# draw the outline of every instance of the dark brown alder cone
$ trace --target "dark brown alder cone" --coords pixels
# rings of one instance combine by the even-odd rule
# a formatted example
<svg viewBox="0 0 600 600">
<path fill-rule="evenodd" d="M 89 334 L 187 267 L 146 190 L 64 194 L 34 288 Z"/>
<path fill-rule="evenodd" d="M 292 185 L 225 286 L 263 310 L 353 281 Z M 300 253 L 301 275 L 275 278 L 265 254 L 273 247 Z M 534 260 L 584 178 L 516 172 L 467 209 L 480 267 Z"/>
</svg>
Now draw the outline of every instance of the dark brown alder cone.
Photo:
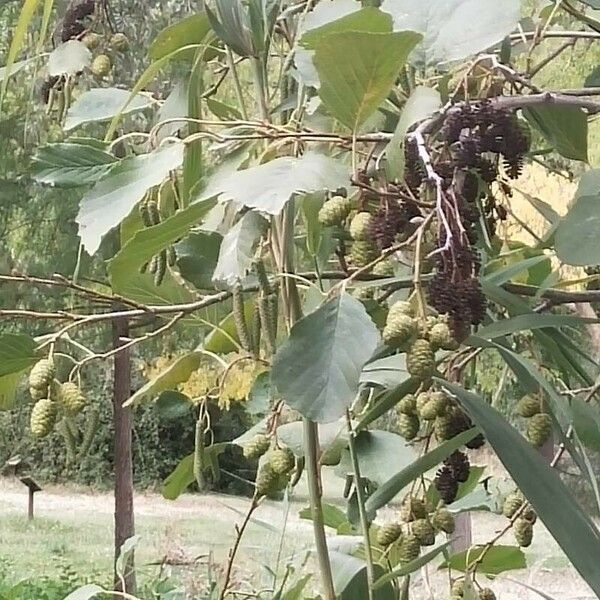
<svg viewBox="0 0 600 600">
<path fill-rule="evenodd" d="M 454 474 L 450 468 L 444 465 L 437 473 L 434 480 L 435 487 L 439 494 L 441 499 L 447 504 L 451 504 L 456 498 L 458 491 L 458 482 L 455 478 Z"/>
<path fill-rule="evenodd" d="M 467 455 L 462 452 L 457 450 L 444 460 L 444 465 L 451 469 L 454 477 L 459 483 L 463 483 L 468 480 L 470 472 L 470 463 Z"/>
</svg>

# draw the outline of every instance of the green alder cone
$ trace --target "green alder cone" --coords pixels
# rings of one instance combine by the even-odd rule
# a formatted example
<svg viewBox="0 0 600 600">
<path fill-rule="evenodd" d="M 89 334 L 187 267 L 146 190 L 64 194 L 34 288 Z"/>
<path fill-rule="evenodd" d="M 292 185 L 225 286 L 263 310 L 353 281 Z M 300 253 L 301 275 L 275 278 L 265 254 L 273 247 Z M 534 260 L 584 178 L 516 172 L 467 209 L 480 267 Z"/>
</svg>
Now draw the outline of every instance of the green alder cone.
<svg viewBox="0 0 600 600">
<path fill-rule="evenodd" d="M 71 414 L 77 414 L 87 405 L 87 399 L 79 387 L 73 382 L 62 383 L 59 389 L 59 400 L 63 407 Z"/>
<path fill-rule="evenodd" d="M 268 463 L 273 471 L 278 475 L 287 474 L 293 470 L 295 463 L 293 452 L 288 448 L 284 448 L 282 449 L 276 449 L 272 451 L 267 455 Z"/>
<path fill-rule="evenodd" d="M 435 368 L 435 356 L 430 344 L 427 340 L 423 339 L 416 340 L 407 353 L 406 360 L 406 365 L 408 373 L 418 379 L 425 380 L 429 379 L 433 375 Z"/>
<path fill-rule="evenodd" d="M 540 413 L 541 412 L 540 401 L 539 399 L 532 396 L 526 395 L 520 399 L 515 408 L 518 415 L 524 418 L 531 418 Z"/>
<path fill-rule="evenodd" d="M 412 394 L 408 394 L 400 400 L 397 406 L 397 409 L 399 413 L 407 415 L 416 415 L 417 408 L 416 403 L 416 397 Z"/>
<path fill-rule="evenodd" d="M 432 546 L 435 542 L 435 530 L 432 524 L 426 519 L 418 519 L 412 523 L 411 528 L 412 533 L 419 541 L 422 546 Z"/>
<path fill-rule="evenodd" d="M 522 506 L 524 501 L 522 495 L 518 492 L 513 492 L 507 496 L 504 502 L 502 510 L 503 515 L 511 519 Z"/>
<path fill-rule="evenodd" d="M 30 418 L 30 428 L 33 435 L 38 438 L 46 437 L 53 429 L 56 419 L 57 412 L 55 403 L 51 399 L 43 398 L 45 399 L 38 400 L 33 407 Z"/>
<path fill-rule="evenodd" d="M 532 525 L 536 523 L 537 519 L 537 514 L 533 508 L 534 507 L 528 506 L 524 509 L 524 510 L 521 516 L 525 519 L 529 521 Z"/>
<path fill-rule="evenodd" d="M 265 454 L 269 448 L 270 444 L 270 440 L 269 437 L 263 434 L 258 434 L 251 440 L 246 444 L 243 445 L 243 453 L 244 457 L 249 459 L 258 458 Z"/>
<path fill-rule="evenodd" d="M 352 202 L 347 198 L 340 196 L 335 196 L 324 203 L 319 212 L 318 218 L 321 223 L 326 226 L 330 226 L 341 225 L 344 220 L 348 217 L 352 209 Z"/>
<path fill-rule="evenodd" d="M 420 319 L 417 320 L 417 331 L 418 337 L 429 340 L 430 333 L 432 328 L 437 322 L 436 317 L 430 316 L 425 319 L 426 320 Z"/>
<path fill-rule="evenodd" d="M 454 420 L 452 415 L 442 415 L 444 416 L 437 417 L 434 422 L 434 432 L 436 437 L 438 441 L 446 441 L 451 439 L 454 435 L 455 429 L 454 424 Z"/>
<path fill-rule="evenodd" d="M 423 405 L 419 413 L 420 418 L 427 421 L 433 421 L 439 416 L 439 412 L 437 403 L 432 399 L 427 402 L 427 403 Z"/>
<path fill-rule="evenodd" d="M 531 545 L 533 536 L 533 526 L 531 522 L 526 519 L 522 518 L 518 518 L 515 522 L 513 526 L 513 530 L 515 539 L 519 546 L 524 547 L 528 547 Z"/>
<path fill-rule="evenodd" d="M 260 467 L 257 473 L 255 484 L 256 495 L 261 496 L 269 495 L 275 491 L 278 478 L 278 474 L 274 472 L 268 463 L 264 463 Z"/>
<path fill-rule="evenodd" d="M 426 518 L 427 514 L 426 506 L 422 500 L 408 495 L 403 501 L 400 510 L 400 517 L 403 522 L 412 522 L 416 520 Z"/>
<path fill-rule="evenodd" d="M 408 441 L 413 440 L 417 435 L 420 429 L 420 423 L 419 419 L 416 415 L 412 414 L 400 414 L 398 420 L 398 433 Z"/>
<path fill-rule="evenodd" d="M 93 32 L 88 32 L 82 39 L 82 41 L 88 49 L 93 50 L 97 48 L 100 44 L 102 37 L 100 34 Z"/>
<path fill-rule="evenodd" d="M 96 56 L 92 62 L 90 69 L 94 76 L 101 78 L 107 76 L 110 72 L 112 67 L 110 59 L 106 54 L 101 54 Z"/>
<path fill-rule="evenodd" d="M 420 553 L 421 544 L 418 538 L 413 535 L 407 535 L 402 538 L 399 548 L 399 558 L 401 563 L 408 563 L 418 558 Z"/>
<path fill-rule="evenodd" d="M 377 532 L 376 540 L 379 545 L 386 547 L 394 543 L 401 537 L 402 533 L 402 524 L 394 522 L 383 525 L 379 528 Z"/>
<path fill-rule="evenodd" d="M 29 385 L 30 389 L 41 390 L 46 392 L 54 377 L 55 373 L 55 369 L 53 361 L 50 359 L 42 359 L 33 366 L 29 376 Z M 33 398 L 37 400 L 41 398 Z"/>
<path fill-rule="evenodd" d="M 126 52 L 129 48 L 129 41 L 126 35 L 121 32 L 117 32 L 112 35 L 110 39 L 110 44 L 111 48 L 119 52 Z"/>
<path fill-rule="evenodd" d="M 489 588 L 484 588 L 479 591 L 479 596 L 480 600 L 496 600 L 496 596 L 494 592 Z"/>
<path fill-rule="evenodd" d="M 352 264 L 357 267 L 363 267 L 367 265 L 377 258 L 379 254 L 378 249 L 369 241 L 359 240 L 352 243 L 349 254 L 349 259 Z"/>
<path fill-rule="evenodd" d="M 447 510 L 442 508 L 433 513 L 431 520 L 432 524 L 437 531 L 441 531 L 450 534 L 454 532 L 455 528 L 455 519 L 453 515 Z"/>
<path fill-rule="evenodd" d="M 375 275 L 385 277 L 393 277 L 395 274 L 394 269 L 394 265 L 392 261 L 388 259 L 385 259 L 376 264 L 373 268 L 372 273 Z"/>
<path fill-rule="evenodd" d="M 372 218 L 369 212 L 361 211 L 355 215 L 350 223 L 349 230 L 351 237 L 355 240 L 360 241 L 369 241 L 370 226 Z"/>
<path fill-rule="evenodd" d="M 451 351 L 456 350 L 459 346 L 447 322 L 438 320 L 430 329 L 428 337 L 433 349 L 439 349 Z"/>
<path fill-rule="evenodd" d="M 528 425 L 527 436 L 532 445 L 539 448 L 539 447 L 543 446 L 550 437 L 552 432 L 552 420 L 549 414 L 545 413 L 540 413 L 531 417 Z"/>
<path fill-rule="evenodd" d="M 416 333 L 416 323 L 415 319 L 404 313 L 395 313 L 389 312 L 387 320 L 382 335 L 383 341 L 389 346 L 395 348 L 405 348 L 412 340 Z"/>
<path fill-rule="evenodd" d="M 409 301 L 396 301 L 389 309 L 388 314 L 388 320 L 392 315 L 403 314 L 414 317 L 414 311 Z"/>
</svg>

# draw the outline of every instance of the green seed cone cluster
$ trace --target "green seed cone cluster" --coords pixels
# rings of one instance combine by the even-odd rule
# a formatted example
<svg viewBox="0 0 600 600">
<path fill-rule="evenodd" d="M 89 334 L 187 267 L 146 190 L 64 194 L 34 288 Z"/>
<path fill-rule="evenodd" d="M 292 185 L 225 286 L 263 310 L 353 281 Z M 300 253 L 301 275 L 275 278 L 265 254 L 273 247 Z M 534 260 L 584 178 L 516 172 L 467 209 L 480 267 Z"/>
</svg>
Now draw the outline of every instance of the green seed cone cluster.
<svg viewBox="0 0 600 600">
<path fill-rule="evenodd" d="M 67 412 L 73 415 L 79 414 L 87 404 L 87 399 L 78 385 L 73 382 L 67 382 L 60 385 L 58 393 L 58 398 L 61 405 Z"/>
<path fill-rule="evenodd" d="M 353 202 L 348 198 L 341 196 L 334 196 L 325 202 L 319 211 L 318 218 L 321 223 L 326 226 L 332 226 L 341 225 L 349 215 L 353 207 Z"/>
<path fill-rule="evenodd" d="M 31 432 L 35 437 L 40 438 L 46 437 L 52 430 L 55 424 L 57 415 L 57 409 L 56 404 L 50 398 L 44 398 L 37 401 L 33 407 L 30 417 L 30 426 Z"/>
<path fill-rule="evenodd" d="M 276 474 L 281 475 L 287 474 L 291 472 L 295 465 L 295 460 L 292 451 L 288 448 L 282 448 L 280 449 L 274 449 L 267 454 L 266 458 L 271 468 Z"/>
<path fill-rule="evenodd" d="M 532 445 L 538 448 L 543 446 L 549 439 L 552 433 L 552 419 L 548 413 L 538 413 L 529 419 L 527 431 L 527 436 Z"/>
<path fill-rule="evenodd" d="M 365 211 L 360 211 L 352 219 L 349 226 L 349 232 L 354 241 L 370 241 L 370 228 L 372 220 L 372 217 L 370 213 Z"/>
<path fill-rule="evenodd" d="M 126 52 L 129 48 L 129 39 L 125 34 L 121 32 L 117 32 L 112 35 L 109 42 L 112 49 L 119 52 Z"/>
<path fill-rule="evenodd" d="M 453 582 L 451 586 L 451 593 L 450 600 L 463 600 L 465 593 L 465 584 L 464 579 L 458 579 Z M 496 596 L 494 592 L 489 588 L 483 588 L 476 592 L 479 600 L 496 600 Z"/>
<path fill-rule="evenodd" d="M 391 522 L 380 527 L 377 532 L 376 539 L 377 543 L 383 547 L 388 547 L 399 539 L 402 535 L 402 524 L 395 522 Z"/>
<path fill-rule="evenodd" d="M 426 518 L 422 518 L 414 521 L 411 525 L 411 533 L 419 542 L 421 546 L 432 546 L 435 542 L 435 536 L 436 534 L 435 529 L 431 522 Z"/>
<path fill-rule="evenodd" d="M 517 404 L 515 409 L 518 415 L 524 418 L 531 418 L 537 414 L 541 413 L 541 404 L 539 399 L 533 396 L 527 395 L 522 397 Z"/>
<path fill-rule="evenodd" d="M 531 545 L 533 536 L 533 524 L 529 520 L 519 517 L 515 522 L 513 526 L 513 531 L 515 539 L 519 546 L 524 547 L 528 547 Z"/>
<path fill-rule="evenodd" d="M 112 64 L 109 56 L 105 54 L 98 54 L 93 60 L 90 69 L 93 75 L 98 78 L 102 78 L 107 76 L 110 72 L 112 68 Z"/>
<path fill-rule="evenodd" d="M 455 529 L 455 519 L 453 515 L 447 509 L 440 508 L 433 513 L 431 520 L 433 527 L 437 530 L 448 534 L 452 534 Z"/>
<path fill-rule="evenodd" d="M 503 515 L 509 519 L 513 517 L 516 513 L 522 506 L 525 500 L 521 493 L 518 490 L 509 494 L 505 499 L 503 504 L 502 511 Z"/>
<path fill-rule="evenodd" d="M 29 387 L 31 395 L 34 400 L 38 400 L 49 397 L 49 390 L 55 374 L 55 369 L 53 361 L 50 359 L 42 359 L 33 366 L 29 376 Z"/>
<path fill-rule="evenodd" d="M 435 355 L 432 347 L 428 340 L 420 338 L 413 343 L 407 353 L 406 360 L 406 365 L 408 373 L 415 378 L 422 380 L 429 380 L 435 371 Z"/>
<path fill-rule="evenodd" d="M 270 446 L 270 438 L 266 435 L 262 434 L 258 434 L 247 443 L 243 445 L 243 456 L 248 459 L 259 458 L 266 453 Z"/>
<path fill-rule="evenodd" d="M 399 545 L 399 559 L 401 563 L 408 563 L 418 558 L 420 554 L 421 544 L 418 538 L 413 534 L 409 534 L 402 538 Z"/>
</svg>

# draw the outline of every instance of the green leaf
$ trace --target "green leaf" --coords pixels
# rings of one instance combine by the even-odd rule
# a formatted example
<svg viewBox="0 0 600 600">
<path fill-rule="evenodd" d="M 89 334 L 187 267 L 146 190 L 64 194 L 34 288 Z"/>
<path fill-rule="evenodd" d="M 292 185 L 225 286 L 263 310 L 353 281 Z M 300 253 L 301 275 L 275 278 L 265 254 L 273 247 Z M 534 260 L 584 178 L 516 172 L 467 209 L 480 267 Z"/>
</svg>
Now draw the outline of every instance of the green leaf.
<svg viewBox="0 0 600 600">
<path fill-rule="evenodd" d="M 486 265 L 486 273 L 484 280 L 489 283 L 500 285 L 514 279 L 520 274 L 526 272 L 525 282 L 527 282 L 529 272 L 531 269 L 544 263 L 546 267 L 543 273 L 549 274 L 551 267 L 550 259 L 541 251 L 536 251 L 533 256 L 522 258 L 523 254 L 520 250 L 511 255 L 501 257 L 491 262 Z"/>
<path fill-rule="evenodd" d="M 171 500 L 175 500 L 195 481 L 194 470 L 194 454 L 192 453 L 181 460 L 171 474 L 164 480 L 161 492 L 164 498 Z"/>
<path fill-rule="evenodd" d="M 558 153 L 567 158 L 588 162 L 588 126 L 587 115 L 581 108 L 568 106 L 550 105 L 544 105 L 539 107 L 523 109 L 523 114 L 530 124 L 538 130 L 542 135 L 554 148 Z"/>
<path fill-rule="evenodd" d="M 451 542 L 448 541 L 414 560 L 408 563 L 402 565 L 385 574 L 375 581 L 374 589 L 378 589 L 397 578 L 403 577 L 417 571 L 428 564 L 449 546 Z"/>
<path fill-rule="evenodd" d="M 377 347 L 379 336 L 377 329 L 367 314 L 362 303 L 348 294 L 344 293 L 327 302 L 314 312 L 299 320 L 292 329 L 289 337 L 278 350 L 272 364 L 271 378 L 273 383 L 286 402 L 306 418 L 322 423 L 334 421 L 343 416 L 355 397 L 362 368 Z"/>
<path fill-rule="evenodd" d="M 8 333 L 0 335 L 0 377 L 21 372 L 36 363 L 39 359 L 36 353 L 36 343 L 30 336 L 22 334 L 11 334 Z"/>
<path fill-rule="evenodd" d="M 334 529 L 337 531 L 339 527 L 347 523 L 346 513 L 335 505 L 324 503 L 322 506 L 324 525 Z M 306 507 L 299 512 L 299 518 L 307 520 L 312 520 L 312 511 L 310 507 Z"/>
<path fill-rule="evenodd" d="M 368 590 L 366 565 L 365 561 L 361 560 L 350 555 L 339 552 L 333 551 L 330 554 L 330 558 L 333 576 L 334 589 L 339 600 L 363 600 L 368 597 Z M 392 585 L 388 582 L 379 588 L 374 592 L 373 600 L 395 600 L 397 596 Z M 375 574 L 378 579 L 385 573 L 383 568 L 380 564 L 375 564 Z"/>
<path fill-rule="evenodd" d="M 210 180 L 202 198 L 211 195 L 218 195 L 221 202 L 231 200 L 242 205 L 275 215 L 280 213 L 293 194 L 308 193 L 324 190 L 333 190 L 350 185 L 347 167 L 333 158 L 313 151 L 309 151 L 300 157 L 280 157 L 263 164 L 239 171 L 220 171 Z"/>
<path fill-rule="evenodd" d="M 164 28 L 155 38 L 151 44 L 148 53 L 150 59 L 154 60 L 158 60 L 167 56 L 180 49 L 184 46 L 193 45 L 199 45 L 203 43 L 207 35 L 211 30 L 207 15 L 202 12 L 198 12 L 192 15 Z M 180 55 L 181 60 L 193 60 L 196 50 L 192 49 L 188 53 Z"/>
<path fill-rule="evenodd" d="M 373 385 L 377 385 L 388 389 L 395 388 L 410 378 L 406 368 L 406 361 L 405 354 L 396 354 L 369 362 L 364 367 L 360 379 L 361 383 L 367 383 Z"/>
<path fill-rule="evenodd" d="M 318 40 L 313 61 L 319 75 L 320 84 L 319 95 L 328 111 L 343 124 L 355 132 L 386 98 L 410 52 L 420 40 L 422 36 L 410 31 L 391 33 L 375 33 L 350 31 L 330 34 Z"/>
<path fill-rule="evenodd" d="M 244 407 L 246 412 L 251 415 L 265 415 L 268 411 L 274 396 L 274 391 L 271 383 L 269 371 L 263 371 L 256 376 Z"/>
<path fill-rule="evenodd" d="M 106 121 L 118 113 L 131 94 L 128 90 L 117 88 L 93 88 L 81 95 L 71 106 L 68 110 L 64 126 L 65 131 L 71 130 L 85 123 L 99 121 Z M 129 103 L 126 113 L 138 112 L 152 105 L 152 99 L 146 95 L 136 94 Z"/>
<path fill-rule="evenodd" d="M 406 135 L 412 126 L 432 115 L 436 111 L 441 107 L 441 97 L 438 91 L 434 89 L 422 86 L 418 86 L 412 93 L 403 107 L 401 115 L 392 138 L 388 144 L 386 151 L 387 160 L 386 171 L 392 179 L 401 180 L 404 175 L 404 148 Z"/>
<path fill-rule="evenodd" d="M 495 321 L 480 328 L 477 332 L 477 336 L 486 339 L 493 339 L 524 331 L 542 328 L 571 327 L 579 327 L 588 324 L 599 323 L 600 319 L 589 319 L 580 317 L 576 315 L 543 314 L 533 313 L 529 313 L 506 319 Z"/>
<path fill-rule="evenodd" d="M 366 503 L 366 508 L 369 513 L 373 514 L 380 508 L 384 506 L 388 503 L 399 493 L 416 478 L 435 467 L 456 450 L 478 435 L 478 428 L 473 428 L 470 430 L 462 433 L 449 440 L 444 442 L 431 451 L 416 460 L 398 472 L 377 489 L 368 499 Z"/>
<path fill-rule="evenodd" d="M 13 64 L 9 72 L 8 67 L 0 67 L 0 81 L 1 81 L 14 75 L 20 71 L 27 66 L 37 61 L 38 57 L 34 57 L 27 59 L 13 63 Z"/>
<path fill-rule="evenodd" d="M 160 419 L 171 421 L 191 417 L 192 413 L 192 404 L 190 398 L 180 392 L 173 390 L 169 390 L 161 393 L 156 401 L 156 410 Z"/>
<path fill-rule="evenodd" d="M 235 107 L 210 97 L 206 98 L 206 103 L 209 109 L 215 116 L 224 121 L 231 120 L 241 120 L 242 116 L 239 110 Z"/>
<path fill-rule="evenodd" d="M 318 218 L 318 214 L 324 202 L 324 194 L 320 193 L 306 194 L 302 199 L 301 205 L 301 209 L 304 216 L 306 227 L 306 246 L 309 253 L 314 257 L 318 256 L 322 240 L 323 226 Z"/>
<path fill-rule="evenodd" d="M 388 33 L 392 31 L 392 19 L 390 15 L 374 7 L 368 6 L 335 19 L 307 31 L 300 37 L 300 44 L 304 47 L 308 49 L 314 50 L 319 40 L 330 34 L 343 32 L 354 31 L 377 33 Z M 353 4 L 355 9 L 357 5 Z"/>
<path fill-rule="evenodd" d="M 80 228 L 81 241 L 88 253 L 94 254 L 99 247 L 102 237 L 121 222 L 141 199 L 149 189 L 159 184 L 168 176 L 169 172 L 178 168 L 183 160 L 183 144 L 177 143 L 171 145 L 167 145 L 147 154 L 125 158 L 115 165 L 106 177 L 101 180 L 83 196 L 76 220 Z"/>
<path fill-rule="evenodd" d="M 24 0 L 20 8 L 19 15 L 16 26 L 11 29 L 11 40 L 5 67 L 5 73 L 2 82 L 0 94 L 0 108 L 6 94 L 8 82 L 14 64 L 19 53 L 22 49 L 26 40 L 27 32 L 29 26 L 34 16 L 39 4 L 39 0 Z"/>
<path fill-rule="evenodd" d="M 195 351 L 184 355 L 175 360 L 174 362 L 134 393 L 125 404 L 125 406 L 134 405 L 138 404 L 151 398 L 166 390 L 174 389 L 181 383 L 186 382 L 194 371 L 198 369 L 204 356 L 203 352 Z"/>
<path fill-rule="evenodd" d="M 121 249 L 108 264 L 109 278 L 114 289 L 118 289 L 121 294 L 127 295 L 136 289 L 138 279 L 151 277 L 148 275 L 139 273 L 140 267 L 161 251 L 182 237 L 204 217 L 216 203 L 211 199 L 189 205 L 157 225 L 139 230 Z"/>
<path fill-rule="evenodd" d="M 70 40 L 55 48 L 50 54 L 48 58 L 47 70 L 49 76 L 60 76 L 64 75 L 71 76 L 75 75 L 83 70 L 90 65 L 92 56 L 91 52 L 83 42 L 76 40 Z"/>
<path fill-rule="evenodd" d="M 362 431 L 357 434 L 355 441 L 355 450 L 359 460 L 361 476 L 366 478 L 378 485 L 382 485 L 397 473 L 399 469 L 404 469 L 414 462 L 417 456 L 412 447 L 399 435 L 390 432 L 374 430 L 376 431 Z M 342 477 L 353 473 L 353 469 L 349 449 L 345 449 L 339 466 L 335 471 Z"/>
<path fill-rule="evenodd" d="M 124 541 L 120 548 L 119 554 L 115 563 L 115 570 L 117 574 L 124 575 L 130 558 L 141 538 L 139 535 L 134 535 Z"/>
<path fill-rule="evenodd" d="M 573 426 L 580 441 L 587 447 L 595 451 L 600 451 L 600 415 L 597 407 L 593 407 L 579 398 L 574 398 L 571 403 L 571 410 Z"/>
<path fill-rule="evenodd" d="M 41 183 L 48 184 L 58 187 L 77 187 L 85 185 L 94 184 L 108 173 L 118 160 L 112 155 L 94 146 L 78 143 L 67 142 L 46 145 L 39 148 L 33 158 L 32 173 L 34 179 Z"/>
<path fill-rule="evenodd" d="M 219 251 L 223 236 L 217 233 L 200 231 L 191 233 L 175 245 L 177 257 L 177 265 L 182 277 L 199 289 L 212 289 L 212 279 L 219 255 Z"/>
<path fill-rule="evenodd" d="M 560 260 L 567 264 L 580 266 L 595 265 L 600 263 L 600 239 L 598 235 L 600 224 L 600 195 L 586 195 L 578 196 L 566 215 L 560 220 L 555 233 L 555 245 L 557 254 Z"/>
<path fill-rule="evenodd" d="M 5 410 L 9 410 L 14 407 L 18 385 L 21 378 L 28 369 L 24 369 L 24 370 L 0 376 L 0 411 Z"/>
<path fill-rule="evenodd" d="M 306 597 L 304 591 L 308 583 L 312 577 L 310 573 L 300 578 L 293 584 L 289 587 L 281 597 L 281 600 L 301 600 Z M 278 596 L 274 596 L 273 600 L 279 600 Z"/>
<path fill-rule="evenodd" d="M 228 286 L 232 286 L 244 278 L 248 272 L 254 260 L 254 249 L 267 226 L 267 222 L 258 212 L 250 211 L 245 213 L 242 217 L 224 236 L 221 243 L 217 262 L 213 275 L 213 282 Z"/>
<path fill-rule="evenodd" d="M 470 567 L 481 555 L 485 550 L 485 555 L 481 562 L 477 565 L 477 571 L 489 575 L 496 575 L 503 572 L 513 570 L 524 569 L 527 565 L 524 553 L 518 546 L 496 545 L 486 550 L 485 546 L 474 546 L 463 552 L 452 555 L 440 566 L 440 569 L 449 567 L 464 572 L 468 571 Z"/>
<path fill-rule="evenodd" d="M 340 462 L 341 456 L 348 443 L 348 434 L 346 420 L 342 419 L 337 421 L 318 425 L 319 441 L 320 447 L 322 454 L 321 459 L 321 463 L 327 465 L 334 465 Z M 303 457 L 305 452 L 304 441 L 303 423 L 300 420 L 295 422 L 287 423 L 282 425 L 277 428 L 277 435 L 279 440 L 286 446 L 291 449 L 295 456 L 299 457 Z"/>
<path fill-rule="evenodd" d="M 103 588 L 95 584 L 87 584 L 77 589 L 69 594 L 64 600 L 90 600 L 105 592 Z"/>
<path fill-rule="evenodd" d="M 521 491 L 532 505 L 541 520 L 559 544 L 575 568 L 595 592 L 600 595 L 600 571 L 597 564 L 597 558 L 600 554 L 600 533 L 590 518 L 576 502 L 557 472 L 552 469 L 545 460 L 501 415 L 478 396 L 448 382 L 440 381 L 440 384 L 453 394 L 475 422 L 481 427 L 485 436 Z"/>
<path fill-rule="evenodd" d="M 437 0 L 384 0 L 380 8 L 393 15 L 395 30 L 411 30 L 423 34 L 423 40 L 411 55 L 411 61 L 421 67 L 427 65 L 435 65 L 463 59 L 486 49 L 499 42 L 515 29 L 520 19 L 520 0 L 504 0 L 500 2 L 493 0 L 446 0 L 442 3 Z"/>
</svg>

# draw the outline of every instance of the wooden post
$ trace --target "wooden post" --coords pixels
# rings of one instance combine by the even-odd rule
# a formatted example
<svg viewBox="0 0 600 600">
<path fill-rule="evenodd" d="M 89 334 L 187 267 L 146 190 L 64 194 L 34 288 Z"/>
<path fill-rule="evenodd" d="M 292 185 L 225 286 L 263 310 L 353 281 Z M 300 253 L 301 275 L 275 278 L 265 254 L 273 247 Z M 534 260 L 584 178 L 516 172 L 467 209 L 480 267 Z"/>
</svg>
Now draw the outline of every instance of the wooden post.
<svg viewBox="0 0 600 600">
<path fill-rule="evenodd" d="M 35 493 L 42 490 L 42 489 L 33 478 L 26 476 L 19 479 L 28 489 L 28 520 L 33 520 L 34 516 L 34 497 Z"/>
<path fill-rule="evenodd" d="M 131 408 L 122 406 L 130 398 L 130 383 L 131 375 L 130 350 L 126 349 L 114 355 L 114 381 L 113 398 L 115 486 L 114 490 L 115 504 L 115 566 L 121 547 L 125 541 L 135 535 L 135 529 L 133 503 L 133 478 L 132 433 L 133 422 Z M 133 595 L 136 595 L 136 581 L 134 557 L 132 552 L 129 560 L 124 569 L 124 582 L 115 574 L 115 590 Z M 126 319 L 115 319 L 113 323 L 113 348 L 117 348 L 124 344 L 129 334 L 128 323 Z M 126 589 L 122 589 L 124 583 Z"/>
</svg>

